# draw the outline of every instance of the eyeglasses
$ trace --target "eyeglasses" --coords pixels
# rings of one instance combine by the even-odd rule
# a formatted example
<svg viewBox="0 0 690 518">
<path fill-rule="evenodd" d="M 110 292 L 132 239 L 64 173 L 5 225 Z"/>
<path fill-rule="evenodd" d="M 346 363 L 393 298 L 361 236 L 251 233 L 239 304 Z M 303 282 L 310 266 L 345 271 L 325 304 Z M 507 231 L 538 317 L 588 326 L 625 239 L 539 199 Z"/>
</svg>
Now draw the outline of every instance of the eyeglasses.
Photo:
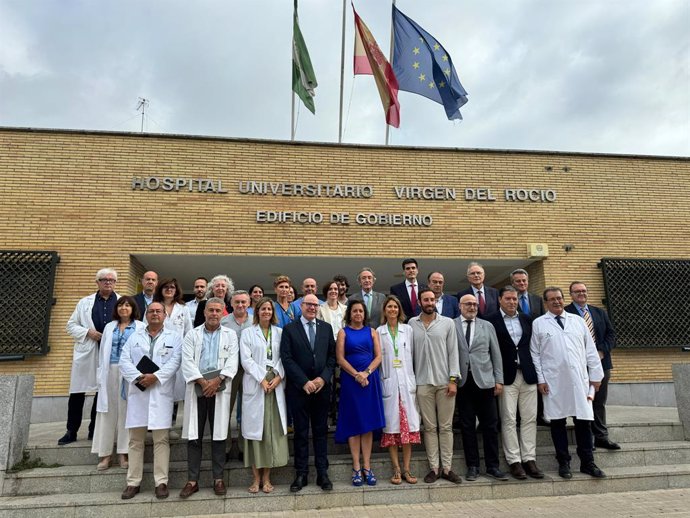
<svg viewBox="0 0 690 518">
<path fill-rule="evenodd" d="M 576 291 L 572 291 L 573 294 L 587 294 L 587 290 L 578 290 Z"/>
<path fill-rule="evenodd" d="M 311 303 L 303 302 L 303 304 L 307 307 L 317 307 L 320 305 L 317 303 Z"/>
<path fill-rule="evenodd" d="M 116 279 L 108 278 L 104 278 L 102 279 L 98 279 L 98 281 L 103 283 L 110 284 L 116 283 L 117 281 Z"/>
<path fill-rule="evenodd" d="M 147 312 L 149 314 L 160 314 L 164 313 L 164 310 L 160 309 L 148 309 Z"/>
</svg>

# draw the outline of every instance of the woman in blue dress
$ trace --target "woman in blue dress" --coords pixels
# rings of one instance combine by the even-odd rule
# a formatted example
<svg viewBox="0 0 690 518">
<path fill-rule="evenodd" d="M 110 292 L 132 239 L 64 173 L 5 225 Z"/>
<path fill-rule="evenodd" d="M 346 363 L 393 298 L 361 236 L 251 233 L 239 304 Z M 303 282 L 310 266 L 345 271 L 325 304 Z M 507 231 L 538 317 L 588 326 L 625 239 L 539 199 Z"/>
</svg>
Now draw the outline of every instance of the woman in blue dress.
<svg viewBox="0 0 690 518">
<path fill-rule="evenodd" d="M 341 370 L 341 388 L 335 440 L 340 443 L 347 441 L 351 453 L 353 466 L 352 484 L 360 487 L 365 479 L 370 486 L 375 485 L 377 480 L 371 469 L 370 461 L 373 442 L 373 431 L 383 429 L 385 423 L 379 374 L 377 370 L 382 360 L 380 343 L 377 333 L 371 328 L 365 325 L 368 317 L 365 303 L 354 300 L 348 303 L 344 319 L 345 327 L 339 331 L 336 343 L 336 358 Z"/>
</svg>

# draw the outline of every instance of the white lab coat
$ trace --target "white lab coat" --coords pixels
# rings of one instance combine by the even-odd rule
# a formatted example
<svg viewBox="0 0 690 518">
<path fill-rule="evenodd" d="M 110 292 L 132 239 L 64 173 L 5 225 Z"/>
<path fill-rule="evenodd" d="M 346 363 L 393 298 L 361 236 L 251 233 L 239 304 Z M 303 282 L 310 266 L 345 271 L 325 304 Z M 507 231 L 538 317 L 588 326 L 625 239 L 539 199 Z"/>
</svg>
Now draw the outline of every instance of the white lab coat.
<svg viewBox="0 0 690 518">
<path fill-rule="evenodd" d="M 242 389 L 242 434 L 245 439 L 259 441 L 263 438 L 265 395 L 260 383 L 268 373 L 266 366 L 270 364 L 281 378 L 281 383 L 274 389 L 278 406 L 283 433 L 287 435 L 287 414 L 284 387 L 285 383 L 285 372 L 280 355 L 280 345 L 282 329 L 271 325 L 272 361 L 266 359 L 266 341 L 259 325 L 254 325 L 243 331 L 240 343 L 240 356 L 242 365 L 245 371 Z"/>
<path fill-rule="evenodd" d="M 418 432 L 420 428 L 420 419 L 416 399 L 416 380 L 413 369 L 413 349 L 412 330 L 408 324 L 399 323 L 396 342 L 399 357 L 402 361 L 402 368 L 393 368 L 394 351 L 392 339 L 386 324 L 379 326 L 376 331 L 379 335 L 382 353 L 382 361 L 380 371 L 381 375 L 384 411 L 386 425 L 383 429 L 384 433 L 400 433 L 399 397 L 406 411 L 410 432 Z"/>
<path fill-rule="evenodd" d="M 221 326 L 218 353 L 218 367 L 226 378 L 224 390 L 216 393 L 215 404 L 214 426 L 212 439 L 216 441 L 227 439 L 229 428 L 232 378 L 236 375 L 239 362 L 239 345 L 235 331 L 226 327 Z M 182 437 L 189 440 L 198 440 L 198 408 L 195 381 L 203 377 L 199 367 L 203 345 L 203 338 L 205 323 L 191 330 L 186 336 L 183 344 L 182 359 L 182 373 L 186 382 L 184 419 L 183 424 Z"/>
<path fill-rule="evenodd" d="M 170 316 L 166 315 L 164 323 L 165 328 L 179 333 L 183 340 L 187 333 L 193 329 L 192 322 L 189 321 L 186 305 L 175 303 Z M 175 380 L 174 393 L 174 401 L 184 401 L 186 385 L 181 369 L 179 369 Z M 147 323 L 145 314 L 143 318 L 144 323 Z"/>
<path fill-rule="evenodd" d="M 137 370 L 136 366 L 144 355 L 149 356 L 150 341 L 146 328 L 141 328 L 130 337 L 123 348 L 120 360 L 120 370 L 123 377 L 128 384 L 128 402 L 126 424 L 126 429 L 141 427 L 146 427 L 150 430 L 165 429 L 170 429 L 172 424 L 172 414 L 174 401 L 173 392 L 175 376 L 180 366 L 182 339 L 178 333 L 164 328 L 157 339 L 151 359 L 160 369 L 153 374 L 160 380 L 142 392 L 133 383 L 142 373 Z"/>
<path fill-rule="evenodd" d="M 74 346 L 69 393 L 84 393 L 97 391 L 98 349 L 98 343 L 87 336 L 88 330 L 94 328 L 92 314 L 96 293 L 81 298 L 66 325 L 67 332 L 74 340 Z M 114 294 L 118 299 L 120 295 Z"/>
<path fill-rule="evenodd" d="M 539 383 L 547 383 L 550 394 L 543 396 L 545 420 L 552 420 L 573 416 L 583 420 L 594 420 L 592 402 L 587 400 L 591 380 L 597 382 L 603 379 L 604 373 L 594 342 L 584 320 L 580 317 L 566 312 L 562 313 L 564 328 L 560 327 L 552 313 L 549 312 L 533 321 L 530 349 Z"/>
<path fill-rule="evenodd" d="M 108 413 L 108 378 L 110 366 L 110 358 L 112 346 L 113 333 L 118 324 L 118 320 L 114 320 L 107 324 L 104 329 L 98 356 L 98 367 L 97 378 L 99 398 L 97 404 L 97 412 Z M 146 326 L 142 321 L 135 320 L 135 333 Z M 114 387 L 116 390 L 120 387 Z"/>
</svg>

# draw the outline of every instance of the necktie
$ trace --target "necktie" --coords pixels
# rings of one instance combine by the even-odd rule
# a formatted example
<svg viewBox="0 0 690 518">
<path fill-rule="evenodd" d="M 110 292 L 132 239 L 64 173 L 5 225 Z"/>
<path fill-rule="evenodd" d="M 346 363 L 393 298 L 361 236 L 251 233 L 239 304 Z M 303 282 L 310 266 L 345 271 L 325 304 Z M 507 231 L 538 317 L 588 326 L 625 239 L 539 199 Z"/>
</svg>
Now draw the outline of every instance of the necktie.
<svg viewBox="0 0 690 518">
<path fill-rule="evenodd" d="M 557 322 L 562 329 L 564 329 L 564 325 L 562 321 L 562 317 L 559 315 L 558 314 L 555 318 Z"/>
<path fill-rule="evenodd" d="M 530 310 L 527 298 L 527 295 L 522 295 L 521 297 L 520 304 L 521 310 L 524 314 L 529 316 L 530 314 Z"/>
<path fill-rule="evenodd" d="M 470 346 L 471 330 L 471 328 L 472 320 L 467 320 L 466 323 L 467 324 L 466 329 L 465 336 L 468 347 Z"/>
<path fill-rule="evenodd" d="M 315 323 L 314 321 L 310 321 L 309 323 L 308 321 L 309 331 L 309 340 L 312 351 L 314 351 L 315 341 Z"/>
<path fill-rule="evenodd" d="M 484 298 L 481 290 L 477 292 L 479 311 L 479 313 L 484 314 L 486 309 L 486 306 Z"/>
<path fill-rule="evenodd" d="M 586 306 L 584 309 L 583 307 L 583 317 L 586 323 L 590 333 L 595 343 L 596 343 L 596 339 L 594 327 L 589 310 Z"/>
<path fill-rule="evenodd" d="M 417 296 L 415 288 L 415 283 L 411 284 L 411 289 L 410 298 L 412 311 L 413 315 L 417 315 Z"/>
<path fill-rule="evenodd" d="M 367 312 L 370 316 L 371 312 L 371 293 L 367 293 L 363 296 L 365 296 L 365 301 L 367 309 Z"/>
</svg>

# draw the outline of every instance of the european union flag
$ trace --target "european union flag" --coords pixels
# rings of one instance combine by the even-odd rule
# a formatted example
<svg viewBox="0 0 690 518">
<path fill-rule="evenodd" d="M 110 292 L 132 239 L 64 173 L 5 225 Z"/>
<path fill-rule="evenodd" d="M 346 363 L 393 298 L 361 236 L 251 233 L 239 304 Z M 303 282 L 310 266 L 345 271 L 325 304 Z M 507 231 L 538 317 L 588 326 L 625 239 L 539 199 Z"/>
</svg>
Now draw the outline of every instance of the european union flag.
<svg viewBox="0 0 690 518">
<path fill-rule="evenodd" d="M 468 102 L 467 93 L 461 84 L 449 55 L 437 40 L 399 10 L 393 5 L 394 49 L 392 64 L 399 85 L 399 89 L 424 96 L 443 105 L 449 120 L 456 119 L 462 119 L 459 109 Z"/>
</svg>

